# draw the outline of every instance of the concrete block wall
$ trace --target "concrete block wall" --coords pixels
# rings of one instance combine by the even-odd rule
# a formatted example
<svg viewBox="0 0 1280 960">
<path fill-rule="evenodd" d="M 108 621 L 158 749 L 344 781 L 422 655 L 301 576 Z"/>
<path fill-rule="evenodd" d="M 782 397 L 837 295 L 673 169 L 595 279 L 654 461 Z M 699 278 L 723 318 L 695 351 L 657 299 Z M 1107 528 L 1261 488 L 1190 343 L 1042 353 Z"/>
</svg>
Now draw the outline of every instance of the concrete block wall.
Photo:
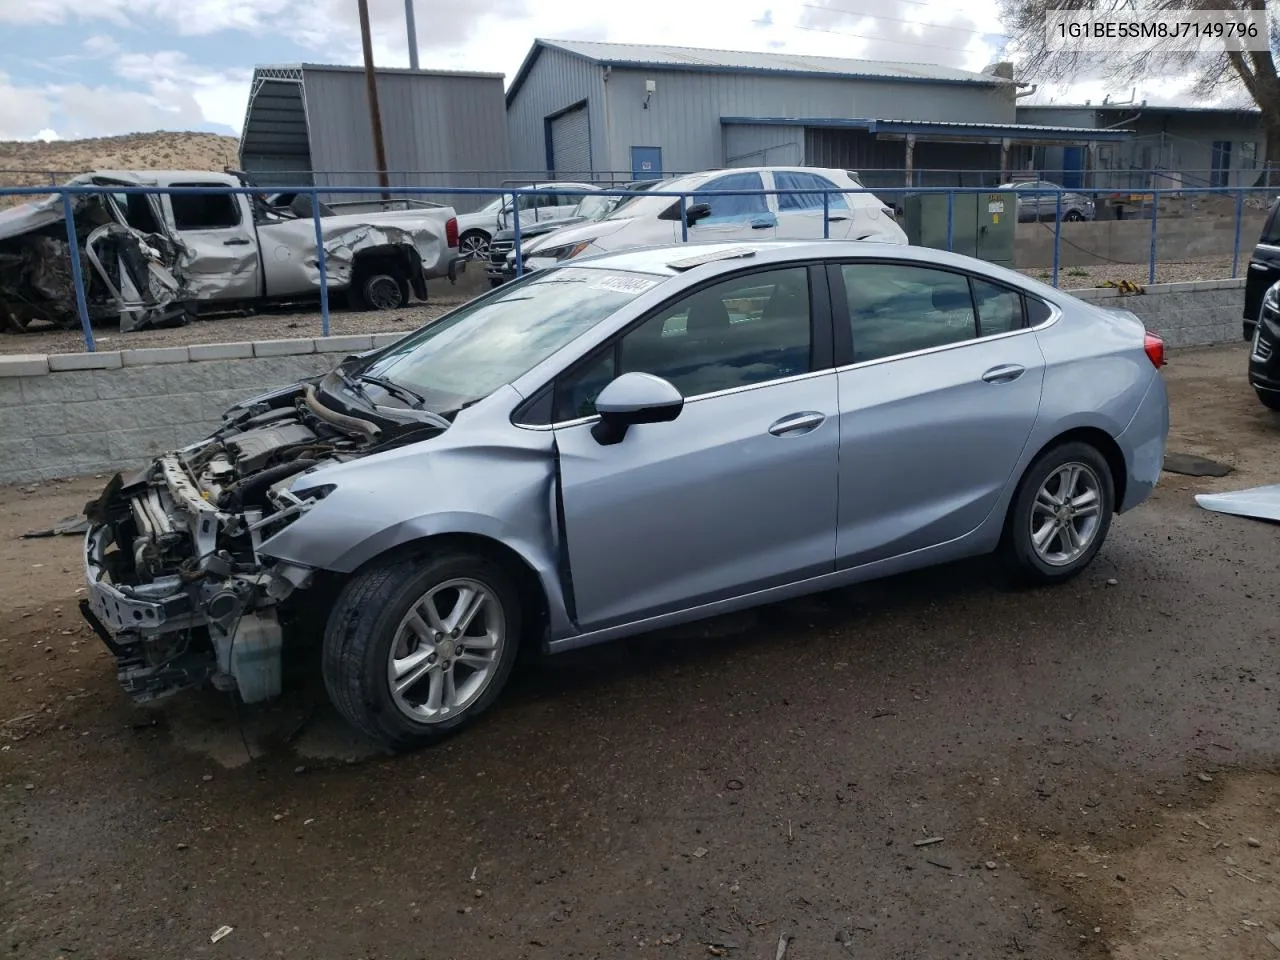
<svg viewBox="0 0 1280 960">
<path fill-rule="evenodd" d="M 1105 265 L 1109 263 L 1147 264 L 1150 257 L 1151 221 L 1147 220 L 1103 220 L 1061 223 L 1060 267 Z M 1157 223 L 1157 262 L 1214 258 L 1230 261 L 1235 250 L 1236 226 L 1234 217 L 1161 218 Z M 1020 223 L 1016 226 L 1015 265 L 1018 269 L 1049 268 L 1053 265 L 1054 222 Z M 1242 218 L 1239 250 L 1242 263 L 1247 263 L 1248 257 L 1260 235 L 1265 214 L 1250 211 Z"/>
<path fill-rule="evenodd" d="M 1229 279 L 1147 285 L 1143 294 L 1122 295 L 1116 288 L 1095 288 L 1067 291 L 1079 298 L 1106 307 L 1130 310 L 1144 321 L 1148 329 L 1164 338 L 1166 345 L 1175 348 L 1241 341 L 1245 279 Z"/>
<path fill-rule="evenodd" d="M 198 440 L 217 427 L 224 409 L 252 395 L 333 369 L 343 356 L 393 342 L 403 334 L 150 348 L 86 354 L 0 356 L 0 484 L 28 483 L 57 477 L 107 472 L 143 464 L 155 455 Z"/>
</svg>

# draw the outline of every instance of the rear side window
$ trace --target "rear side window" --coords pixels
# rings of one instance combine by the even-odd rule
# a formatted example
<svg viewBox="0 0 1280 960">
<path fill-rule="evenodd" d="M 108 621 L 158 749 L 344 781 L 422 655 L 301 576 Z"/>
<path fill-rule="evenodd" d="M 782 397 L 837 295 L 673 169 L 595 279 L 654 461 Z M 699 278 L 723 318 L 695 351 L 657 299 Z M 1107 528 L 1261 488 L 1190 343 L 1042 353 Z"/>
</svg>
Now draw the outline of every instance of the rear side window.
<svg viewBox="0 0 1280 960">
<path fill-rule="evenodd" d="M 202 194 L 172 194 L 170 198 L 176 229 L 180 231 L 219 229 L 238 226 L 241 220 L 239 207 L 234 195 L 223 193 Z M 207 187 L 214 186 L 209 184 L 190 183 L 172 185 L 176 187 Z"/>
<path fill-rule="evenodd" d="M 848 264 L 841 267 L 848 302 L 853 342 L 853 362 L 857 363 L 904 354 L 973 339 L 977 336 L 977 319 L 967 277 L 963 275 L 929 268 L 894 264 Z"/>
<path fill-rule="evenodd" d="M 1273 203 L 1258 243 L 1280 246 L 1280 199 Z"/>
<path fill-rule="evenodd" d="M 1034 297 L 1029 296 L 1025 298 L 1027 327 L 1035 327 L 1049 320 L 1051 313 L 1051 309 L 1048 304 Z"/>
<path fill-rule="evenodd" d="M 818 175 L 796 171 L 774 171 L 775 187 L 780 190 L 838 190 L 836 186 L 828 180 Z M 780 211 L 819 210 L 823 209 L 823 195 L 818 193 L 778 194 L 778 202 Z M 836 191 L 827 195 L 828 210 L 844 210 L 848 209 L 844 196 Z"/>
</svg>

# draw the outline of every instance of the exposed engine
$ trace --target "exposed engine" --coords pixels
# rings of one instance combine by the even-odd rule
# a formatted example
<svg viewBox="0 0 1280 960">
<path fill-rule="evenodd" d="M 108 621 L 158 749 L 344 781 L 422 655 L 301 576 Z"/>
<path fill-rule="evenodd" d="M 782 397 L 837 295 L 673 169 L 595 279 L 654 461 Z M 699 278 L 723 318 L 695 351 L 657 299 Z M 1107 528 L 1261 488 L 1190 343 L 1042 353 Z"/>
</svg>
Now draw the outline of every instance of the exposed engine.
<svg viewBox="0 0 1280 960">
<path fill-rule="evenodd" d="M 264 562 L 258 551 L 263 541 L 307 511 L 327 490 L 322 487 L 308 489 L 301 498 L 288 491 L 300 474 L 323 463 L 355 458 L 367 453 L 379 431 L 372 423 L 328 409 L 317 400 L 313 386 L 308 383 L 274 395 L 270 401 L 230 410 L 222 427 L 204 441 L 158 458 L 149 468 L 132 475 L 115 475 L 101 496 L 84 509 L 91 525 L 86 544 L 86 564 L 91 596 L 81 603 L 91 624 L 117 657 L 121 685 L 138 701 L 152 700 L 209 680 L 221 688 L 237 689 L 246 703 L 266 699 L 280 693 L 281 603 L 311 580 L 311 570 Z"/>
</svg>

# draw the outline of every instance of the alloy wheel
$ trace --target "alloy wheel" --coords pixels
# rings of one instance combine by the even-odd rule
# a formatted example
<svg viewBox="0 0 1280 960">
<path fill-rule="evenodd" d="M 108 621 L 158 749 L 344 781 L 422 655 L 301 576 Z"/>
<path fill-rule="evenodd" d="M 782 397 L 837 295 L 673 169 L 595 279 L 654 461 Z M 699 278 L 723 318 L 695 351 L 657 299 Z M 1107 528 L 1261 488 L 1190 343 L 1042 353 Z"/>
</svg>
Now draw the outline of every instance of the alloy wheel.
<svg viewBox="0 0 1280 960">
<path fill-rule="evenodd" d="M 1088 550 L 1100 528 L 1102 497 L 1101 481 L 1093 468 L 1081 462 L 1070 462 L 1060 466 L 1050 473 L 1038 490 L 1031 511 L 1030 522 L 1031 544 L 1037 555 L 1047 564 L 1058 567 L 1070 565 Z"/>
</svg>

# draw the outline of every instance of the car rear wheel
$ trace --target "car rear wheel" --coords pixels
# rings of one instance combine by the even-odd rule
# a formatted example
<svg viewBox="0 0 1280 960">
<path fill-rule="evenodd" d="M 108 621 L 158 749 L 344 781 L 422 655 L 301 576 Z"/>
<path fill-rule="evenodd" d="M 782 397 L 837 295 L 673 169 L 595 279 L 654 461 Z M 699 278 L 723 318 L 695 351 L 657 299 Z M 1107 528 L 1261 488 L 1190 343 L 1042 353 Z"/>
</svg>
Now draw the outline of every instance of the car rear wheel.
<svg viewBox="0 0 1280 960">
<path fill-rule="evenodd" d="M 1084 218 L 1083 214 L 1077 210 L 1069 210 L 1064 216 L 1064 220 L 1070 222 L 1078 222 L 1083 220 Z"/>
<path fill-rule="evenodd" d="M 1114 509 L 1114 479 L 1106 459 L 1095 447 L 1083 442 L 1067 442 L 1044 452 L 1028 469 L 1021 482 L 1008 515 L 1001 552 L 1014 575 L 1027 583 L 1050 584 L 1063 582 L 1076 575 L 1091 563 L 1106 538 Z"/>
<path fill-rule="evenodd" d="M 518 590 L 504 568 L 492 559 L 473 553 L 448 551 L 418 559 L 398 559 L 377 565 L 356 577 L 345 587 L 329 619 L 324 640 L 323 671 L 327 691 L 337 710 L 359 730 L 395 751 L 433 743 L 471 723 L 491 705 L 505 684 L 517 656 L 522 621 Z"/>
<path fill-rule="evenodd" d="M 398 309 L 408 305 L 411 297 L 411 289 L 408 279 L 394 273 L 378 270 L 374 270 L 361 277 L 359 284 L 359 296 L 361 304 L 368 310 L 389 310 Z"/>
<path fill-rule="evenodd" d="M 1255 390 L 1260 402 L 1269 409 L 1275 411 L 1280 411 L 1280 392 L 1260 390 Z"/>
</svg>

